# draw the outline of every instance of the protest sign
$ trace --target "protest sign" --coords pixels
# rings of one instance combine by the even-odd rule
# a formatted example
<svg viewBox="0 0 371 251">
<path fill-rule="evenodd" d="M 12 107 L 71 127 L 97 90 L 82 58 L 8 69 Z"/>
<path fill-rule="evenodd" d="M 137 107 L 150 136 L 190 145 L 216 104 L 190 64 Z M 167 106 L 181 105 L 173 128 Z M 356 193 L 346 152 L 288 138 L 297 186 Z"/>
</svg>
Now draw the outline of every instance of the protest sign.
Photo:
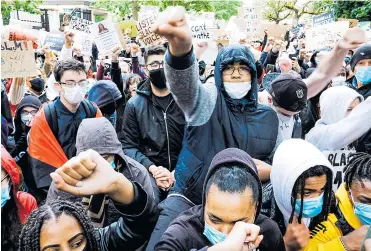
<svg viewBox="0 0 371 251">
<path fill-rule="evenodd" d="M 91 34 L 91 25 L 94 23 L 88 20 L 83 19 L 76 17 L 72 17 L 70 22 L 69 25 L 70 29 L 77 31 L 80 31 L 84 33 Z"/>
<path fill-rule="evenodd" d="M 349 21 L 342 21 L 340 22 L 329 23 L 318 27 L 314 27 L 308 30 L 306 34 L 306 50 L 315 50 L 328 47 L 331 48 L 345 33 L 349 26 Z"/>
<path fill-rule="evenodd" d="M 361 29 L 365 30 L 366 34 L 366 43 L 370 43 L 371 45 L 371 21 L 363 21 L 365 22 L 360 22 L 358 23 L 358 27 L 363 28 Z"/>
<path fill-rule="evenodd" d="M 189 24 L 192 32 L 192 36 L 194 39 L 201 40 L 207 40 L 211 39 L 211 36 L 209 30 L 206 26 L 205 21 L 205 19 L 201 17 L 190 17 L 189 20 Z"/>
<path fill-rule="evenodd" d="M 215 13 L 213 12 L 206 12 L 202 14 L 202 16 L 204 19 L 204 21 L 206 28 L 211 29 L 217 29 L 219 28 L 217 20 L 215 18 Z"/>
<path fill-rule="evenodd" d="M 58 52 L 61 51 L 65 42 L 64 35 L 61 33 L 49 33 L 46 38 L 44 44 L 44 45 L 48 45 L 50 49 Z"/>
<path fill-rule="evenodd" d="M 136 26 L 138 31 L 138 35 L 143 43 L 147 46 L 150 46 L 163 39 L 160 35 L 153 33 L 151 30 L 152 25 L 155 23 L 157 16 L 156 14 L 149 14 L 144 17 L 140 17 L 139 21 L 138 21 Z"/>
<path fill-rule="evenodd" d="M 333 10 L 331 11 L 320 15 L 314 16 L 312 17 L 313 23 L 313 27 L 324 25 L 329 23 L 333 23 L 335 20 L 334 16 L 334 12 Z"/>
<path fill-rule="evenodd" d="M 357 27 L 358 25 L 358 20 L 356 19 L 352 19 L 338 18 L 338 21 L 348 21 L 349 23 L 349 28 Z"/>
<path fill-rule="evenodd" d="M 92 48 L 93 38 L 91 34 L 89 34 L 81 32 L 75 32 L 74 30 L 75 34 L 75 40 L 74 44 L 79 48 L 80 48 L 82 55 L 87 56 L 91 56 L 92 54 Z"/>
<path fill-rule="evenodd" d="M 98 23 L 93 24 L 91 27 L 91 31 L 97 47 L 100 52 L 101 53 L 105 55 L 109 54 L 111 49 L 121 44 L 117 34 L 116 29 L 113 23 L 109 20 L 105 20 Z"/>
<path fill-rule="evenodd" d="M 7 41 L 1 40 L 1 77 L 4 78 L 36 76 L 37 72 L 35 60 L 33 46 L 31 41 Z"/>
<path fill-rule="evenodd" d="M 324 151 L 323 153 L 327 158 L 330 162 L 333 167 L 333 188 L 334 192 L 336 192 L 340 185 L 343 183 L 344 179 L 344 174 L 343 170 L 349 162 L 349 156 L 350 154 L 356 152 L 353 150 L 337 150 L 335 151 Z"/>
<path fill-rule="evenodd" d="M 122 34 L 125 34 L 132 38 L 132 37 L 136 37 L 138 33 L 138 31 L 136 27 L 136 22 L 133 20 L 129 20 L 127 21 L 123 21 L 119 23 L 119 26 L 122 32 Z M 128 29 L 130 29 L 130 33 L 127 33 Z"/>
<path fill-rule="evenodd" d="M 259 32 L 260 28 L 260 17 L 259 10 L 254 6 L 248 5 L 243 7 L 244 10 L 243 15 L 244 15 L 243 18 L 246 24 L 246 32 L 252 34 L 256 34 Z"/>
</svg>

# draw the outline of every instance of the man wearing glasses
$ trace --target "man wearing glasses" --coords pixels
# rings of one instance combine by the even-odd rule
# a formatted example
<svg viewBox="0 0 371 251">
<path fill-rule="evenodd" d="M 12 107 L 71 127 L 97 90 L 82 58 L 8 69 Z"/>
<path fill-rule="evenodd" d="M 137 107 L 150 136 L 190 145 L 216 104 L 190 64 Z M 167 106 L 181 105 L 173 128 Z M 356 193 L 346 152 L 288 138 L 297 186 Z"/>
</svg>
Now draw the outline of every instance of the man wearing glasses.
<svg viewBox="0 0 371 251">
<path fill-rule="evenodd" d="M 35 117 L 32 123 L 29 140 L 29 145 L 30 165 L 32 169 L 37 188 L 41 191 L 47 191 L 51 183 L 50 173 L 61 166 L 69 159 L 76 155 L 76 150 L 75 146 L 77 130 L 83 119 L 94 117 L 102 117 L 101 113 L 97 107 L 88 101 L 84 99 L 86 94 L 87 74 L 83 63 L 74 59 L 58 61 L 54 69 L 55 82 L 54 86 L 59 93 L 59 97 L 52 102 L 46 103 Z"/>
<path fill-rule="evenodd" d="M 120 140 L 125 154 L 139 162 L 148 169 L 155 193 L 155 200 L 157 204 L 166 197 L 168 191 L 172 186 L 174 182 L 173 175 L 182 143 L 185 121 L 183 113 L 175 102 L 171 93 L 167 86 L 164 71 L 164 56 L 166 49 L 162 46 L 153 46 L 148 48 L 145 57 L 146 66 L 145 71 L 148 78 L 139 83 L 136 90 L 137 95 L 131 98 L 126 105 L 123 126 L 123 132 Z"/>
</svg>

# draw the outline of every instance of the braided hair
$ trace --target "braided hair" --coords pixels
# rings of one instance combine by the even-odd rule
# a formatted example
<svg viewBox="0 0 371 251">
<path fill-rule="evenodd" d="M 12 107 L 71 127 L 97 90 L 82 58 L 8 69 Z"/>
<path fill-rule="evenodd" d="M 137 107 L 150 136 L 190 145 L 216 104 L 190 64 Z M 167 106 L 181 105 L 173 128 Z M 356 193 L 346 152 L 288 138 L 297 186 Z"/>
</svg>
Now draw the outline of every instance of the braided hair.
<svg viewBox="0 0 371 251">
<path fill-rule="evenodd" d="M 71 216 L 75 218 L 81 226 L 84 232 L 85 237 L 87 241 L 87 250 L 101 250 L 99 242 L 99 236 L 92 224 L 91 221 L 82 205 L 78 203 L 74 203 L 69 201 L 56 199 L 50 202 L 48 202 L 32 212 L 22 230 L 19 239 L 19 251 L 40 251 L 40 232 L 43 225 L 46 221 L 60 217 L 63 214 Z"/>
<path fill-rule="evenodd" d="M 303 216 L 303 207 L 305 184 L 305 180 L 310 177 L 326 175 L 326 183 L 324 193 L 324 201 L 321 213 L 315 217 L 315 222 L 328 220 L 326 219 L 334 203 L 334 197 L 332 189 L 332 179 L 333 175 L 331 169 L 325 166 L 319 165 L 310 168 L 301 174 L 296 181 L 293 188 L 291 197 L 292 197 L 291 201 L 292 209 L 291 215 L 288 223 L 292 223 L 295 212 L 296 197 L 300 190 L 300 194 L 301 202 L 300 211 L 298 219 L 299 225 Z"/>
<path fill-rule="evenodd" d="M 359 153 L 355 153 L 350 155 L 348 164 L 344 169 L 345 177 L 344 175 L 345 187 L 348 192 L 351 186 L 353 181 L 358 181 L 361 183 L 362 187 L 364 186 L 363 181 L 363 180 L 367 180 L 371 181 L 371 155 L 366 153 L 360 152 Z"/>
</svg>

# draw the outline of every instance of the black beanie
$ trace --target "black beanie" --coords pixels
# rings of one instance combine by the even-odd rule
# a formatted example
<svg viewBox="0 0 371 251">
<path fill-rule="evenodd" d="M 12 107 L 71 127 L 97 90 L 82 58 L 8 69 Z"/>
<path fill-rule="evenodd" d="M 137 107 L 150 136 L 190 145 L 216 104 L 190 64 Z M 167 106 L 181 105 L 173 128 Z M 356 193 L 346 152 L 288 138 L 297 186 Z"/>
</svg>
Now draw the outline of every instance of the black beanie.
<svg viewBox="0 0 371 251">
<path fill-rule="evenodd" d="M 356 51 L 352 57 L 350 61 L 351 70 L 354 72 L 354 69 L 356 65 L 360 60 L 367 59 L 371 59 L 371 44 L 366 44 L 357 49 Z"/>
</svg>

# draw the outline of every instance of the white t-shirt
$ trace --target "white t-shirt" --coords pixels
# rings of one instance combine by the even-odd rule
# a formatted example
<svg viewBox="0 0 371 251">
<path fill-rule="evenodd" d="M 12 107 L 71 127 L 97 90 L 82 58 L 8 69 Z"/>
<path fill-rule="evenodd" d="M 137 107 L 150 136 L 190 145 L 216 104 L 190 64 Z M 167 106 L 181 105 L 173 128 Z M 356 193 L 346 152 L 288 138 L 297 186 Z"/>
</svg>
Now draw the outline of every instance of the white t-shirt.
<svg viewBox="0 0 371 251">
<path fill-rule="evenodd" d="M 282 141 L 284 141 L 292 138 L 292 135 L 295 122 L 294 118 L 292 115 L 291 117 L 285 116 L 277 112 L 277 114 L 279 122 L 279 126 L 278 133 L 281 134 Z"/>
</svg>

